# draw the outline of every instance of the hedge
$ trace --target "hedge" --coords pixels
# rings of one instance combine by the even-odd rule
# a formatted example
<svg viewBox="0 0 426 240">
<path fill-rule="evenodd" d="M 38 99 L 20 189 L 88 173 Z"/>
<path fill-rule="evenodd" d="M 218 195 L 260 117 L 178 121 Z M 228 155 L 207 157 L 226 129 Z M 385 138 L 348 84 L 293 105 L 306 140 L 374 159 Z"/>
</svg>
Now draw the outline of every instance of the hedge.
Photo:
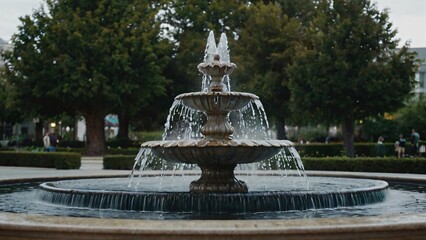
<svg viewBox="0 0 426 240">
<path fill-rule="evenodd" d="M 107 155 L 129 155 L 136 156 L 138 153 L 140 149 L 141 148 L 110 148 L 106 150 Z"/>
<path fill-rule="evenodd" d="M 405 158 L 387 157 L 383 158 L 361 157 L 354 158 L 342 157 L 330 157 L 322 158 L 302 157 L 303 165 L 304 163 L 305 170 L 314 170 L 337 171 L 375 172 L 402 173 L 407 173 L 426 174 L 426 158 Z M 116 156 L 104 156 L 104 169 L 110 169 L 131 170 L 133 166 L 135 156 L 114 155 Z"/>
<path fill-rule="evenodd" d="M 133 169 L 133 168 L 136 155 L 108 155 L 103 158 L 103 161 L 104 169 L 129 170 Z M 144 167 L 146 169 L 155 170 L 168 169 L 172 169 L 173 167 L 173 163 L 167 164 L 163 164 L 163 163 L 162 159 L 151 156 Z M 140 167 L 140 165 L 137 165 L 136 168 Z"/>
<path fill-rule="evenodd" d="M 315 170 L 338 171 L 374 172 L 403 173 L 426 174 L 426 158 L 406 158 L 386 157 L 382 158 L 362 157 L 353 158 L 343 157 L 315 158 L 307 157 L 302 158 L 305 170 Z"/>
<path fill-rule="evenodd" d="M 332 143 L 328 144 L 320 143 L 314 143 L 310 144 L 298 144 L 295 146 L 300 155 L 306 157 L 323 157 L 344 156 L 343 144 L 339 143 Z M 373 157 L 377 156 L 377 151 L 376 144 L 372 143 L 355 143 L 355 151 L 357 156 Z M 130 148 L 110 148 L 106 149 L 106 155 L 127 155 L 136 156 L 140 148 L 138 147 L 132 147 Z M 85 149 L 81 148 L 66 148 L 60 147 L 56 149 L 59 152 L 72 152 L 83 153 Z M 394 156 L 394 144 L 384 143 L 385 149 L 385 156 Z M 407 154 L 410 150 L 407 148 Z"/>
<path fill-rule="evenodd" d="M 126 170 L 130 170 L 133 168 L 135 156 L 125 155 L 118 155 L 110 156 L 112 155 L 108 155 L 103 158 L 103 168 L 106 169 Z"/>
<path fill-rule="evenodd" d="M 64 169 L 79 169 L 81 165 L 81 155 L 77 153 L 73 153 L 45 152 L 24 152 L 6 151 L 2 151 L 0 154 L 0 166 L 14 166 L 37 167 L 49 168 Z"/>
<path fill-rule="evenodd" d="M 344 147 L 342 143 L 332 143 L 328 144 L 322 143 L 312 143 L 310 144 L 296 144 L 295 147 L 301 156 L 310 157 L 323 157 L 344 156 Z M 373 143 L 355 143 L 354 146 L 356 156 L 363 157 L 373 157 L 377 156 L 377 144 Z M 393 143 L 384 143 L 384 156 L 395 156 L 394 145 Z M 406 152 L 409 153 L 409 148 L 410 147 L 406 148 Z"/>
<path fill-rule="evenodd" d="M 108 148 L 110 149 L 106 149 L 106 154 L 109 155 L 131 155 L 136 156 L 140 149 L 138 148 Z M 80 154 L 84 153 L 85 149 L 83 148 L 67 148 L 59 147 L 55 150 L 58 152 L 69 152 L 80 153 Z"/>
</svg>

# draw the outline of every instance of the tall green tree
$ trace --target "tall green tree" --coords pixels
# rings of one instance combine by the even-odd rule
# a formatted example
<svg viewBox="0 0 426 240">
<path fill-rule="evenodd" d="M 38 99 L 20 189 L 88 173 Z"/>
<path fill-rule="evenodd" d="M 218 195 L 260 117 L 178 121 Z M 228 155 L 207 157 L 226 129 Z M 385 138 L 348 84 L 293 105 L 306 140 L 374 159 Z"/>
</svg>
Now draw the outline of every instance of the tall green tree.
<svg viewBox="0 0 426 240">
<path fill-rule="evenodd" d="M 239 33 L 239 38 L 236 48 L 239 62 L 238 65 L 239 69 L 237 74 L 239 82 L 245 82 L 245 86 L 251 91 L 259 95 L 266 108 L 267 113 L 274 121 L 277 132 L 277 139 L 286 139 L 285 125 L 290 115 L 290 108 L 289 104 L 290 96 L 290 92 L 288 86 L 289 78 L 286 71 L 287 67 L 293 62 L 293 58 L 295 54 L 296 45 L 306 38 L 303 28 L 305 21 L 309 16 L 304 17 L 299 16 L 299 12 L 312 11 L 314 5 L 309 1 L 277 1 L 273 3 L 264 4 L 261 0 L 256 3 L 245 7 L 244 14 L 246 18 L 242 27 Z"/>
<path fill-rule="evenodd" d="M 16 94 L 13 87 L 9 83 L 6 79 L 5 74 L 5 69 L 0 68 L 0 140 L 3 139 L 5 132 L 4 133 L 5 128 L 5 124 L 13 124 L 19 122 L 23 120 L 24 114 L 19 108 L 14 107 L 15 105 L 16 97 L 15 99 Z"/>
<path fill-rule="evenodd" d="M 118 106 L 125 108 L 149 99 L 163 89 L 165 82 L 161 76 L 160 57 L 157 52 L 159 25 L 153 20 L 158 12 L 157 1 L 130 1 L 110 0 L 88 1 L 60 0 L 46 0 L 46 9 L 42 8 L 34 11 L 32 15 L 22 17 L 18 33 L 13 36 L 13 53 L 6 56 L 8 78 L 17 89 L 19 97 L 27 103 L 27 107 L 42 106 L 36 110 L 52 116 L 65 111 L 84 116 L 87 125 L 86 138 L 86 155 L 102 155 L 105 149 L 104 118 L 106 114 L 116 111 Z M 134 96 L 138 95 L 136 103 Z"/>
<path fill-rule="evenodd" d="M 317 6 L 316 14 L 308 30 L 311 37 L 311 43 L 298 48 L 295 61 L 289 71 L 292 78 L 290 84 L 294 109 L 307 113 L 312 117 L 327 122 L 340 121 L 342 125 L 345 150 L 347 156 L 354 157 L 354 134 L 355 120 L 361 120 L 371 116 L 376 116 L 385 112 L 391 112 L 402 106 L 415 85 L 414 74 L 417 66 L 414 53 L 407 51 L 408 46 L 397 49 L 398 40 L 386 10 L 381 12 L 368 0 L 320 0 Z"/>
</svg>

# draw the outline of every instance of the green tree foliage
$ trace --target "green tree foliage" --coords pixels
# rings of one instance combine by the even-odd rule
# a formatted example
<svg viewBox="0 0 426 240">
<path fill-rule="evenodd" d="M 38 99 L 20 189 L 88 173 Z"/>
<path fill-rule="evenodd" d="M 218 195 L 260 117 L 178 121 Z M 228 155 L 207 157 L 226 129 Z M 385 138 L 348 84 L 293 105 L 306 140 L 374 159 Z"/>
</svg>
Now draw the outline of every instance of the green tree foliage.
<svg viewBox="0 0 426 240">
<path fill-rule="evenodd" d="M 285 129 L 284 131 L 285 121 L 290 116 L 290 109 L 289 104 L 290 94 L 288 86 L 289 78 L 286 71 L 287 67 L 293 62 L 293 58 L 295 54 L 296 45 L 305 39 L 305 35 L 303 29 L 303 18 L 297 17 L 299 10 L 308 9 L 312 5 L 311 1 L 282 1 L 285 5 L 274 3 L 264 4 L 261 0 L 255 4 L 246 6 L 245 13 L 246 18 L 239 34 L 240 38 L 236 47 L 239 58 L 238 67 L 238 75 L 248 88 L 255 93 L 259 95 L 266 108 L 268 115 L 274 119 L 279 139 L 286 139 Z"/>
<path fill-rule="evenodd" d="M 18 32 L 12 39 L 14 46 L 12 54 L 6 55 L 8 77 L 16 88 L 19 96 L 27 105 L 27 109 L 39 106 L 35 111 L 53 115 L 66 111 L 83 115 L 87 125 L 86 139 L 87 155 L 102 155 L 105 149 L 104 126 L 104 118 L 106 114 L 122 108 L 124 112 L 132 110 L 132 105 L 147 101 L 159 92 L 164 90 L 165 79 L 161 75 L 161 54 L 157 54 L 159 26 L 154 20 L 158 10 L 157 1 L 130 1 L 110 0 L 88 1 L 60 0 L 46 0 L 47 8 L 35 10 L 32 16 L 22 16 Z"/>
<path fill-rule="evenodd" d="M 401 132 L 406 137 L 410 135 L 409 129 L 405 130 L 401 129 L 397 121 L 391 119 L 379 118 L 371 118 L 373 119 L 368 119 L 362 124 L 361 133 L 361 140 L 372 142 L 377 142 L 379 137 L 382 136 L 385 142 L 389 142 L 394 143 L 398 139 Z"/>
<path fill-rule="evenodd" d="M 170 95 L 174 96 L 179 93 L 191 91 L 199 91 L 201 88 L 201 82 L 202 76 L 197 69 L 197 65 L 203 61 L 205 47 L 209 31 L 213 30 L 218 38 L 223 31 L 228 36 L 229 44 L 233 44 L 233 36 L 237 34 L 239 19 L 239 8 L 249 1 L 230 0 L 226 1 L 222 0 L 217 1 L 209 0 L 177 0 L 171 1 L 165 5 L 163 20 L 163 27 L 167 28 L 168 32 L 168 37 L 173 40 L 175 45 L 173 59 L 169 64 L 167 77 L 175 81 L 170 90 Z"/>
<path fill-rule="evenodd" d="M 353 157 L 354 126 L 355 120 L 359 120 L 385 112 L 391 112 L 401 107 L 414 86 L 414 75 L 416 68 L 415 54 L 408 52 L 406 46 L 400 49 L 396 49 L 399 40 L 395 37 L 396 33 L 391 24 L 386 11 L 380 12 L 375 5 L 368 0 L 349 1 L 345 0 L 321 0 L 317 6 L 317 10 L 309 30 L 311 38 L 311 44 L 299 47 L 297 52 L 296 59 L 290 70 L 292 78 L 290 86 L 294 108 L 305 113 L 304 118 L 316 119 L 327 122 L 338 121 L 342 122 L 343 136 L 347 155 Z"/>
<path fill-rule="evenodd" d="M 410 132 L 412 128 L 416 129 L 416 130 L 420 135 L 423 139 L 426 135 L 426 97 L 424 96 L 417 99 L 412 99 L 407 103 L 405 107 L 401 108 L 395 115 L 396 116 L 395 120 L 398 124 L 407 138 L 410 136 L 411 132 Z"/>
<path fill-rule="evenodd" d="M 163 76 L 171 80 L 166 89 L 166 96 L 158 96 L 153 102 L 156 106 L 148 105 L 141 105 L 136 117 L 139 121 L 133 122 L 132 127 L 136 130 L 157 130 L 162 128 L 168 112 L 169 107 L 172 105 L 174 97 L 179 94 L 184 92 L 197 91 L 201 90 L 201 84 L 202 76 L 197 69 L 197 65 L 203 61 L 204 52 L 206 45 L 206 39 L 210 30 L 214 30 L 217 37 L 221 35 L 217 33 L 226 32 L 229 37 L 233 36 L 236 30 L 234 26 L 236 22 L 238 7 L 245 2 L 236 0 L 228 1 L 184 0 L 171 1 L 167 0 L 162 6 L 162 12 L 157 16 L 157 20 L 161 23 L 162 37 L 172 42 L 172 51 L 169 55 L 171 58 L 163 72 Z"/>
<path fill-rule="evenodd" d="M 7 123 L 13 124 L 23 120 L 24 115 L 19 108 L 14 107 L 15 98 L 16 94 L 14 90 L 6 80 L 4 68 L 0 68 L 0 139 L 3 139 L 4 135 L 4 128 L 5 128 L 4 124 Z"/>
</svg>

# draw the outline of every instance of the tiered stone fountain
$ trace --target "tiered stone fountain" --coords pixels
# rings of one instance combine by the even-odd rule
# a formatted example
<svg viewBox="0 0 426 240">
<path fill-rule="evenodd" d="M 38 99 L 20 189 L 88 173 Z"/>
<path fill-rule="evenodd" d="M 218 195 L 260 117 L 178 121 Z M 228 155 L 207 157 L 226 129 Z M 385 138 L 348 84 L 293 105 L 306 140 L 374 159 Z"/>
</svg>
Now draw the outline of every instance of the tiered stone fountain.
<svg viewBox="0 0 426 240">
<path fill-rule="evenodd" d="M 203 112 L 207 118 L 200 131 L 201 137 L 146 142 L 142 144 L 141 150 L 135 160 L 135 168 L 143 169 L 152 154 L 168 162 L 198 165 L 201 170 L 200 179 L 190 182 L 189 191 L 167 191 L 161 190 L 154 192 L 150 189 L 144 189 L 144 183 L 138 188 L 125 188 L 127 184 L 121 184 L 119 188 L 88 180 L 77 183 L 64 181 L 56 183 L 48 183 L 42 184 L 37 196 L 40 200 L 54 204 L 101 209 L 108 208 L 124 210 L 169 212 L 193 212 L 213 214 L 219 213 L 264 212 L 326 208 L 361 205 L 383 201 L 386 196 L 387 183 L 382 181 L 360 180 L 355 184 L 350 180 L 329 181 L 325 180 L 312 186 L 315 190 L 301 189 L 292 192 L 287 188 L 279 188 L 278 190 L 262 191 L 257 188 L 252 192 L 244 181 L 236 179 L 234 170 L 238 164 L 252 163 L 270 159 L 279 153 L 284 155 L 291 153 L 285 159 L 295 158 L 300 171 L 304 171 L 303 166 L 291 142 L 286 140 L 256 139 L 234 139 L 234 128 L 229 122 L 230 111 L 238 111 L 254 101 L 259 101 L 257 96 L 250 93 L 232 92 L 224 82 L 235 69 L 236 65 L 229 62 L 229 54 L 227 50 L 226 37 L 223 33 L 218 49 L 211 31 L 208 41 L 205 62 L 198 65 L 198 70 L 204 74 L 205 84 L 202 91 L 182 94 L 176 97 L 175 101 L 190 109 Z M 172 182 L 186 181 L 176 177 Z M 148 182 L 145 177 L 141 181 Z"/>
<path fill-rule="evenodd" d="M 236 179 L 234 175 L 234 170 L 237 164 L 257 162 L 271 158 L 275 155 L 284 147 L 292 145 L 289 141 L 269 140 L 232 140 L 234 129 L 228 121 L 229 112 L 242 109 L 251 101 L 258 99 L 256 95 L 250 93 L 234 92 L 225 91 L 227 88 L 223 82 L 224 76 L 232 73 L 237 66 L 232 63 L 220 62 L 220 54 L 214 54 L 212 62 L 198 64 L 198 69 L 203 73 L 211 77 L 211 81 L 206 92 L 185 93 L 176 97 L 176 100 L 181 100 L 184 105 L 192 109 L 204 112 L 208 118 L 205 125 L 200 129 L 204 139 L 190 140 L 156 141 L 142 144 L 142 148 L 150 148 L 159 157 L 172 162 L 192 164 L 196 164 L 201 168 L 202 172 L 200 179 L 191 183 L 190 187 L 190 191 L 196 193 L 220 192 L 225 193 L 244 193 L 248 191 L 246 184 L 242 181 Z"/>
</svg>

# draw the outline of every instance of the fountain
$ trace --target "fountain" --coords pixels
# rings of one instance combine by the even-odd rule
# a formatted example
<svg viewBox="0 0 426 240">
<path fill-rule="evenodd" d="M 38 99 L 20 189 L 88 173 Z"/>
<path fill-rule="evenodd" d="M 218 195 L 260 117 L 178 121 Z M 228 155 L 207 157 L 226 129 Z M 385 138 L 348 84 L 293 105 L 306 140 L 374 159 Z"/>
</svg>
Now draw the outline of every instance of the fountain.
<svg viewBox="0 0 426 240">
<path fill-rule="evenodd" d="M 158 190 L 146 189 L 146 185 L 151 185 L 146 178 L 142 178 L 140 186 L 134 189 L 126 188 L 123 182 L 117 185 L 124 187 L 114 189 L 110 186 L 96 186 L 96 183 L 86 181 L 82 184 L 76 181 L 45 183 L 41 185 L 37 195 L 38 199 L 46 203 L 86 208 L 170 212 L 190 212 L 211 214 L 285 211 L 355 206 L 380 202 L 386 198 L 388 185 L 385 181 L 371 180 L 358 180 L 354 185 L 353 180 L 341 179 L 337 182 L 327 179 L 313 181 L 312 190 L 307 187 L 299 187 L 294 189 L 278 188 L 265 191 L 256 188 L 256 182 L 251 191 L 245 182 L 236 178 L 234 171 L 238 165 L 260 162 L 278 158 L 288 163 L 282 165 L 286 168 L 292 164 L 296 167 L 299 176 L 306 178 L 301 160 L 291 141 L 270 139 L 267 133 L 263 139 L 247 139 L 250 137 L 235 137 L 238 135 L 230 122 L 230 112 L 243 111 L 253 112 L 253 106 L 257 106 L 259 111 L 264 112 L 258 97 L 250 93 L 230 91 L 229 75 L 236 69 L 236 65 L 230 62 L 226 36 L 222 34 L 218 46 L 216 46 L 214 34 L 210 32 L 207 43 L 205 61 L 198 65 L 198 70 L 204 75 L 202 88 L 200 92 L 185 93 L 177 96 L 170 112 L 180 109 L 186 123 L 177 123 L 178 127 L 191 125 L 194 120 L 193 114 L 203 112 L 205 119 L 196 129 L 194 135 L 190 126 L 188 134 L 169 140 L 167 132 L 172 123 L 169 115 L 164 140 L 146 142 L 141 145 L 141 149 L 135 160 L 135 170 L 143 171 L 146 165 L 153 159 L 160 158 L 167 162 L 196 165 L 202 170 L 198 180 L 193 180 L 189 185 L 189 191 L 181 190 Z M 183 182 L 191 180 L 179 179 L 161 176 L 162 186 L 171 184 L 175 181 Z M 271 178 L 270 183 L 281 181 L 282 173 L 276 176 L 262 176 L 263 179 Z M 290 174 L 285 176 L 290 181 L 296 177 Z M 92 186 L 87 190 L 86 185 Z M 261 122 L 268 122 L 265 118 Z M 181 127 L 177 129 L 181 132 Z"/>
<path fill-rule="evenodd" d="M 67 172 L 57 172 L 63 175 L 56 179 L 16 179 L 0 181 L 5 186 L 0 186 L 0 239 L 36 239 L 42 235 L 54 239 L 158 238 L 165 239 L 278 239 L 423 239 L 426 232 L 426 214 L 417 213 L 426 210 L 424 202 L 424 190 L 399 190 L 394 186 L 389 187 L 383 179 L 395 182 L 417 180 L 421 189 L 426 182 L 426 177 L 384 174 L 342 173 L 316 173 L 317 176 L 310 176 L 308 186 L 302 163 L 292 143 L 284 140 L 272 140 L 267 131 L 267 120 L 258 97 L 254 94 L 230 91 L 229 76 L 237 67 L 230 60 L 226 37 L 223 33 L 217 47 L 212 31 L 209 36 L 204 62 L 198 65 L 198 70 L 204 74 L 201 92 L 186 93 L 177 96 L 170 110 L 163 140 L 143 143 L 135 161 L 130 179 L 106 174 L 91 175 L 80 172 L 71 180 L 66 178 Z M 180 166 L 195 166 L 196 171 L 147 171 L 149 164 L 158 165 L 158 159 L 163 169 L 171 163 L 176 163 Z M 260 163 L 266 163 L 268 171 L 241 170 L 243 166 Z M 247 115 L 253 116 L 260 116 L 260 129 L 242 118 Z M 272 170 L 268 166 L 272 163 L 282 170 Z M 9 182 L 28 183 L 8 186 Z M 32 182 L 44 182 L 36 187 Z M 245 132 L 255 129 L 249 135 Z"/>
</svg>

